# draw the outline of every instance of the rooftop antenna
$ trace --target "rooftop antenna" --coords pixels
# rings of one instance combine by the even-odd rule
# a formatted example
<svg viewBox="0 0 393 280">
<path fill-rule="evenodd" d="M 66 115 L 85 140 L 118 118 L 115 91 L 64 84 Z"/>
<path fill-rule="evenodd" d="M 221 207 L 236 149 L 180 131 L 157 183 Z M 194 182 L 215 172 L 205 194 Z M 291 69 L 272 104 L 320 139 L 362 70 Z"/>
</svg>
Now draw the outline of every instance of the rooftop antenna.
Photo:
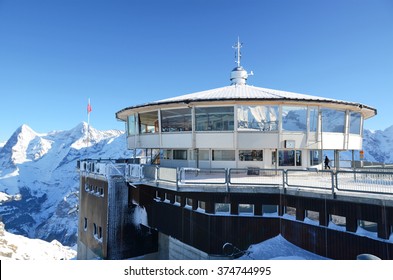
<svg viewBox="0 0 393 280">
<path fill-rule="evenodd" d="M 248 76 L 253 75 L 253 72 L 247 73 L 247 72 L 241 65 L 241 53 L 240 49 L 241 49 L 243 44 L 241 42 L 240 44 L 240 39 L 238 35 L 238 39 L 234 46 L 231 47 L 236 50 L 235 54 L 235 58 L 236 58 L 235 62 L 237 63 L 237 67 L 233 69 L 230 76 L 231 84 L 234 85 L 245 85 L 247 80 Z"/>
<path fill-rule="evenodd" d="M 235 50 L 236 48 L 235 57 L 236 60 L 234 61 L 237 63 L 237 67 L 240 67 L 241 58 L 241 54 L 240 50 L 242 46 L 242 43 L 240 43 L 240 39 L 238 35 L 238 40 L 233 47 Z"/>
</svg>

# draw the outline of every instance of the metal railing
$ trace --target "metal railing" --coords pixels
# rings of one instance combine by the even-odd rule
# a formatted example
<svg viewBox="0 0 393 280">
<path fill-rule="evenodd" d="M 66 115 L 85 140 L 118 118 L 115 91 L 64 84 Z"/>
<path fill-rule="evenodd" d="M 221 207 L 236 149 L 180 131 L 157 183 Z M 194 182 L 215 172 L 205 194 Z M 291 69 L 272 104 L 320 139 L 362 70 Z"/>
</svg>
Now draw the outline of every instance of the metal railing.
<svg viewBox="0 0 393 280">
<path fill-rule="evenodd" d="M 296 188 L 320 190 L 324 190 L 332 193 L 341 192 L 367 193 L 393 195 L 393 170 L 389 169 L 343 170 L 277 169 L 241 168 L 212 168 L 214 169 L 184 167 L 172 168 L 153 165 L 122 163 L 117 163 L 113 161 L 102 161 L 86 160 L 78 163 L 79 171 L 88 174 L 102 175 L 108 178 L 108 176 L 123 176 L 126 181 L 133 184 L 140 183 L 144 183 L 153 184 L 159 187 L 163 184 L 172 185 L 178 190 L 184 187 L 195 187 L 202 186 L 205 188 L 221 186 L 227 190 L 241 186 L 260 187 L 273 187 L 287 189 Z"/>
</svg>

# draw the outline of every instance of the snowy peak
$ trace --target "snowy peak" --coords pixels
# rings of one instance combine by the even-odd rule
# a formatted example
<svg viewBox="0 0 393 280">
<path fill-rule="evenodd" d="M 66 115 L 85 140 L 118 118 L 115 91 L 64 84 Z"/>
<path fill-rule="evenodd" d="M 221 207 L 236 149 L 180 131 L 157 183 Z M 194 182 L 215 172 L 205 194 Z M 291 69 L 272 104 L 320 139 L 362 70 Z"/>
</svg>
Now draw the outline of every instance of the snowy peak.
<svg viewBox="0 0 393 280">
<path fill-rule="evenodd" d="M 123 132 L 119 130 L 113 130 L 101 131 L 94 128 L 90 126 L 87 123 L 83 122 L 70 131 L 70 138 L 75 140 L 71 146 L 72 148 L 76 149 L 80 149 L 88 147 L 100 142 L 100 141 L 109 139 L 110 138 L 114 138 L 119 136 L 123 134 Z"/>
<path fill-rule="evenodd" d="M 17 164 L 22 163 L 28 160 L 27 151 L 29 148 L 30 142 L 39 137 L 37 133 L 28 126 L 24 124 L 17 129 L 3 147 L 0 152 L 0 166 L 7 167 L 13 167 Z"/>
<path fill-rule="evenodd" d="M 0 150 L 0 165 L 4 168 L 14 170 L 19 165 L 27 162 L 38 161 L 51 151 L 56 154 L 58 159 L 67 155 L 71 149 L 81 150 L 95 145 L 105 140 L 107 142 L 111 139 L 117 138 L 124 133 L 118 130 L 99 131 L 83 122 L 72 129 L 65 131 L 56 131 L 45 134 L 39 134 L 25 124 L 17 129 L 6 143 Z"/>
</svg>

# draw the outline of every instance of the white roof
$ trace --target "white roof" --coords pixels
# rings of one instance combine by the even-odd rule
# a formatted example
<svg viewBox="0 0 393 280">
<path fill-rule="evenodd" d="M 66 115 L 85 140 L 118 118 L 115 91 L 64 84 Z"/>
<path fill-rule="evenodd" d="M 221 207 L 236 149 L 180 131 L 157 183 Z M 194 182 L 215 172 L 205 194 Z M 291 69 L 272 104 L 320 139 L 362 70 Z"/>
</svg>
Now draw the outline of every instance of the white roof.
<svg viewBox="0 0 393 280">
<path fill-rule="evenodd" d="M 238 85 L 237 84 L 228 86 L 179 96 L 139 105 L 128 107 L 116 113 L 117 118 L 125 121 L 126 117 L 127 111 L 134 109 L 153 106 L 180 103 L 187 103 L 185 104 L 212 101 L 271 101 L 301 102 L 332 103 L 352 106 L 361 108 L 368 112 L 364 112 L 366 118 L 376 115 L 376 109 L 357 103 L 309 95 L 290 92 L 252 86 L 248 85 Z"/>
<path fill-rule="evenodd" d="M 192 101 L 224 100 L 240 100 L 249 99 L 256 100 L 254 99 L 268 100 L 283 99 L 319 101 L 321 100 L 328 101 L 335 101 L 337 100 L 320 97 L 277 90 L 257 87 L 248 85 L 232 85 L 229 86 L 213 89 L 189 94 L 157 101 L 157 103 L 177 102 Z"/>
</svg>

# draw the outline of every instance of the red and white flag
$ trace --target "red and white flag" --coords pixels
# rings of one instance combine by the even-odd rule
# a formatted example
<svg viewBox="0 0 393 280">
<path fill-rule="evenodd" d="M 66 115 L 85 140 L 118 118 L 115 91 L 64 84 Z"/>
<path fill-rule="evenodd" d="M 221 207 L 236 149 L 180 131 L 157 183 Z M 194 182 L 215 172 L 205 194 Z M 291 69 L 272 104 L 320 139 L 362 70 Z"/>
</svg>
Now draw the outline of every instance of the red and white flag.
<svg viewBox="0 0 393 280">
<path fill-rule="evenodd" d="M 90 98 L 88 100 L 87 111 L 88 115 L 92 110 L 92 108 L 90 102 Z"/>
</svg>

